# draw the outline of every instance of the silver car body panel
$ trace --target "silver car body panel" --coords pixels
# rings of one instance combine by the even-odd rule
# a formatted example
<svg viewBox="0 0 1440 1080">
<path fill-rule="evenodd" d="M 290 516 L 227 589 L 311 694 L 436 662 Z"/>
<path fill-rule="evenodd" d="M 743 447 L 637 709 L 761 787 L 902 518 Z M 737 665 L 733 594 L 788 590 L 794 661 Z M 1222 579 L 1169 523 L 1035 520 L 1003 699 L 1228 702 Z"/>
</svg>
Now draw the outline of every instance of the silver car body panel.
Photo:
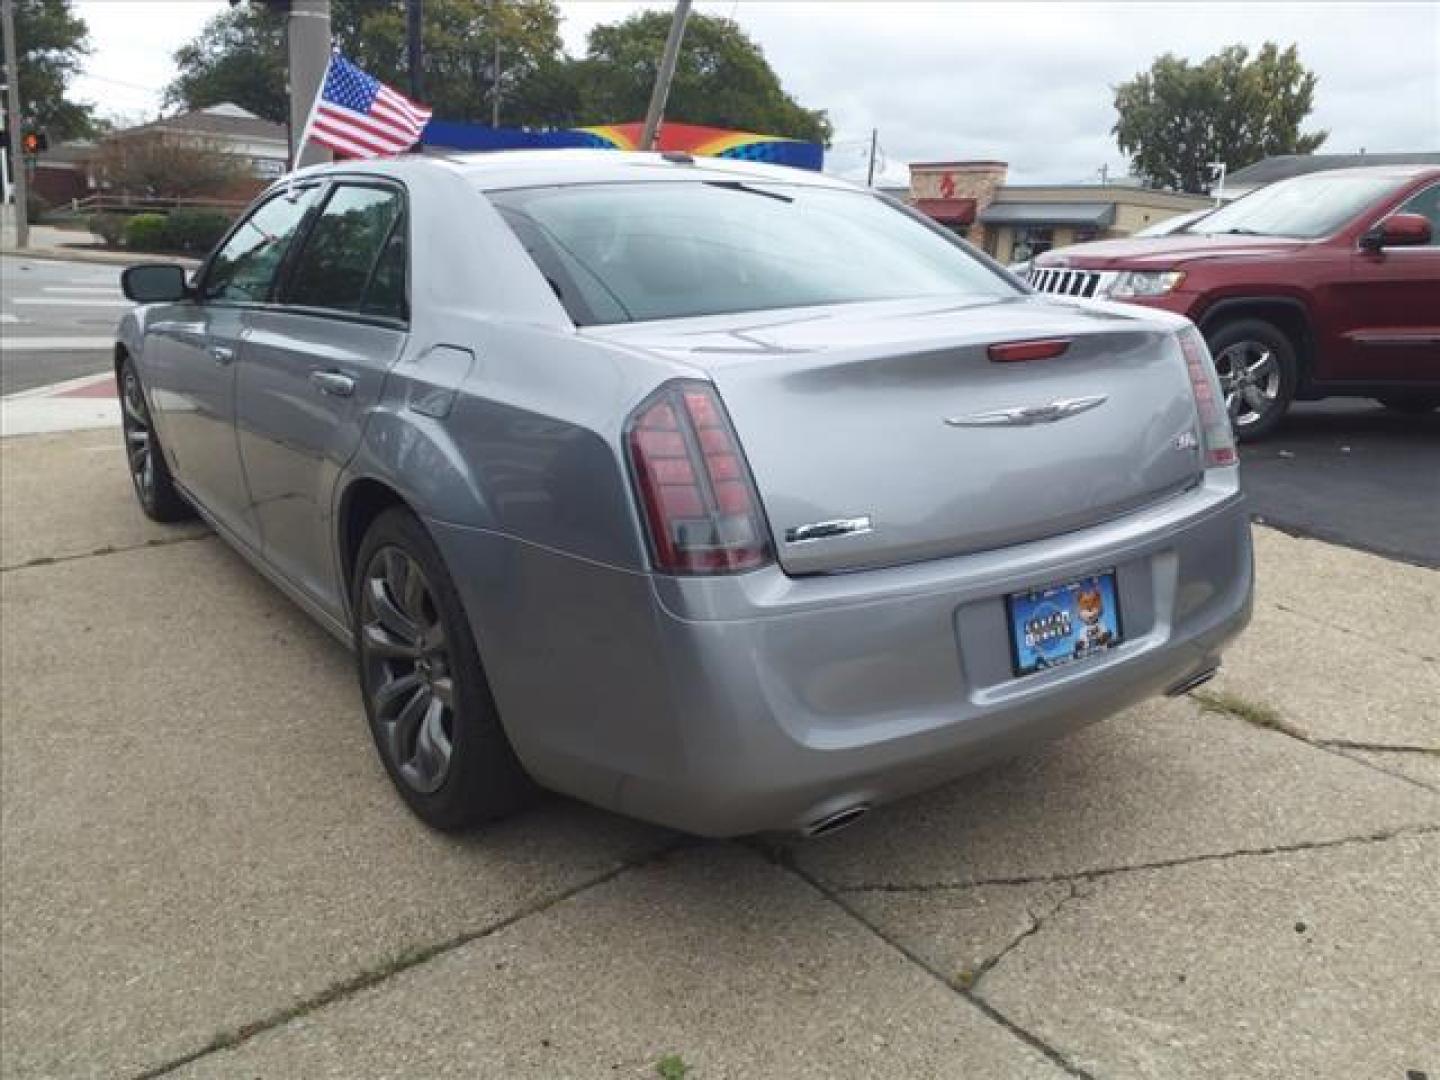
<svg viewBox="0 0 1440 1080">
<path fill-rule="evenodd" d="M 387 329 L 265 305 L 159 304 L 127 313 L 118 342 L 137 361 L 175 477 L 228 539 L 338 635 L 348 626 L 346 520 L 356 494 L 382 488 L 407 503 L 431 530 L 463 598 L 506 730 L 526 768 L 543 784 L 620 811 L 712 836 L 806 825 L 850 804 L 879 802 L 944 780 L 1170 688 L 1207 669 L 1248 619 L 1252 581 L 1249 529 L 1235 468 L 1204 469 L 1193 438 L 1195 411 L 1173 336 L 1184 320 L 1135 308 L 1017 295 L 1008 301 L 901 301 L 578 329 L 481 189 L 579 182 L 683 182 L 710 175 L 845 187 L 840 181 L 738 162 L 673 163 L 652 155 L 550 152 L 452 160 L 411 159 L 304 170 L 281 185 L 359 176 L 401 184 L 410 205 L 409 326 Z M 626 417 L 662 384 L 680 377 L 714 382 L 749 458 L 780 561 L 744 575 L 687 578 L 653 574 L 622 445 Z M 1004 609 L 1006 595 L 1114 567 L 1125 621 L 1125 643 L 1094 659 L 1018 679 L 1012 677 Z M 1100 395 L 1106 402 L 1050 424 L 954 428 L 945 419 Z M 989 364 L 986 342 L 1067 337 L 1068 355 L 1045 365 Z M 333 396 L 310 380 L 312 372 L 339 372 L 354 383 L 349 396 Z M 225 364 L 210 358 L 211 326 L 236 349 Z M 822 528 L 869 517 L 869 527 Z M 819 525 L 800 544 L 785 535 Z"/>
</svg>

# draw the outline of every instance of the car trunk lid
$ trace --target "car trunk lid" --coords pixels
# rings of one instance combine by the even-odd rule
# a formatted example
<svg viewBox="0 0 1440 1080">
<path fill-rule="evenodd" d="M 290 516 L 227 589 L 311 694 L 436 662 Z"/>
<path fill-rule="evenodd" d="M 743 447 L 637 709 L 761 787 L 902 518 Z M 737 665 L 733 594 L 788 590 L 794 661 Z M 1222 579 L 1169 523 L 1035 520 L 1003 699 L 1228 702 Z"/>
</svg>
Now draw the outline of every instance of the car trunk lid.
<svg viewBox="0 0 1440 1080">
<path fill-rule="evenodd" d="M 1202 471 L 1193 397 L 1175 335 L 1164 326 L 1108 307 L 1021 298 L 970 303 L 893 302 L 592 328 L 588 331 L 702 369 L 717 386 L 754 475 L 780 562 L 792 575 L 879 567 L 1017 544 L 1084 527 L 1189 487 Z M 1064 352 L 1050 359 L 997 363 L 988 352 L 993 343 L 1038 340 L 1064 341 Z"/>
</svg>

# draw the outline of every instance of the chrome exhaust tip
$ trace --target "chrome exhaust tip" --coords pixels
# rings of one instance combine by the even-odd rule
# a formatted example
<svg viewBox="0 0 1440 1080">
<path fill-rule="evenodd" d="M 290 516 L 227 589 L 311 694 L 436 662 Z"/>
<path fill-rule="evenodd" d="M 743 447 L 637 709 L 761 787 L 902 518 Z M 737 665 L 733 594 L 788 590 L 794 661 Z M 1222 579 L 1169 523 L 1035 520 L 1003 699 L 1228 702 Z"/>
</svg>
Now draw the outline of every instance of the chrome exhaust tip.
<svg viewBox="0 0 1440 1080">
<path fill-rule="evenodd" d="M 800 835 L 808 840 L 836 832 L 853 824 L 868 813 L 870 808 L 868 804 L 857 804 L 840 810 L 825 816 L 800 829 Z"/>
<path fill-rule="evenodd" d="M 1215 677 L 1219 669 L 1218 663 L 1182 681 L 1166 690 L 1165 694 L 1169 697 L 1177 697 L 1188 693 L 1207 683 Z"/>
</svg>

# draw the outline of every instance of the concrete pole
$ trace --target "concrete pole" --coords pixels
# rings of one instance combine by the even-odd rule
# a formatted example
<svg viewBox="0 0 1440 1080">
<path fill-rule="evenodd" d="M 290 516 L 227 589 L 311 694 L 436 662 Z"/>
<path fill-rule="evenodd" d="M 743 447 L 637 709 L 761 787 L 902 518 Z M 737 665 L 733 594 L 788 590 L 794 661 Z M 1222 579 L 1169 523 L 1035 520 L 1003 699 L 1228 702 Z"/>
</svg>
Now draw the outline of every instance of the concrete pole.
<svg viewBox="0 0 1440 1080">
<path fill-rule="evenodd" d="M 643 150 L 653 150 L 678 60 L 678 55 L 691 5 L 691 0 L 677 0 L 671 26 L 647 111 L 640 147 Z"/>
<path fill-rule="evenodd" d="M 876 162 L 878 138 L 878 128 L 872 127 L 872 134 L 869 149 L 869 159 L 867 173 L 867 187 L 873 187 Z"/>
<path fill-rule="evenodd" d="M 491 32 L 493 43 L 492 86 L 492 128 L 498 128 L 500 119 L 501 57 L 501 46 L 499 26 L 499 0 L 490 0 L 491 14 Z"/>
<path fill-rule="evenodd" d="M 9 135 L 9 159 L 12 165 L 14 178 L 13 188 L 15 212 L 16 246 L 21 249 L 27 248 L 29 237 L 27 181 L 22 145 L 23 133 L 20 106 L 13 0 L 0 0 L 0 31 L 3 31 L 6 78 L 6 112 Z"/>
<path fill-rule="evenodd" d="M 423 18 L 422 0 L 407 0 L 407 50 L 408 88 L 410 98 L 417 102 L 423 102 L 423 38 L 422 34 Z"/>
<path fill-rule="evenodd" d="M 290 129 L 292 143 L 302 138 L 314 103 L 318 95 L 331 52 L 330 17 L 330 0 L 292 0 L 288 23 L 288 60 L 290 103 Z M 332 160 L 327 149 L 312 142 L 307 145 L 292 145 L 292 162 L 294 168 Z"/>
</svg>

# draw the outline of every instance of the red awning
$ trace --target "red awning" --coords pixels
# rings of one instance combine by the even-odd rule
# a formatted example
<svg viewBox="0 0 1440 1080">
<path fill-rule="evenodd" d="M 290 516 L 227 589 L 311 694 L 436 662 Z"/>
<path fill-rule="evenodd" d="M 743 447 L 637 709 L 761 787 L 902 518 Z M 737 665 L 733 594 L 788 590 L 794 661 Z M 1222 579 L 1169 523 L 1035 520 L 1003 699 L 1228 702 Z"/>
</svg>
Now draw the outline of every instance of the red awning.
<svg viewBox="0 0 1440 1080">
<path fill-rule="evenodd" d="M 942 224 L 960 226 L 968 226 L 974 222 L 976 214 L 976 200 L 972 198 L 951 198 L 949 199 L 918 199 L 915 204 L 918 210 Z"/>
</svg>

